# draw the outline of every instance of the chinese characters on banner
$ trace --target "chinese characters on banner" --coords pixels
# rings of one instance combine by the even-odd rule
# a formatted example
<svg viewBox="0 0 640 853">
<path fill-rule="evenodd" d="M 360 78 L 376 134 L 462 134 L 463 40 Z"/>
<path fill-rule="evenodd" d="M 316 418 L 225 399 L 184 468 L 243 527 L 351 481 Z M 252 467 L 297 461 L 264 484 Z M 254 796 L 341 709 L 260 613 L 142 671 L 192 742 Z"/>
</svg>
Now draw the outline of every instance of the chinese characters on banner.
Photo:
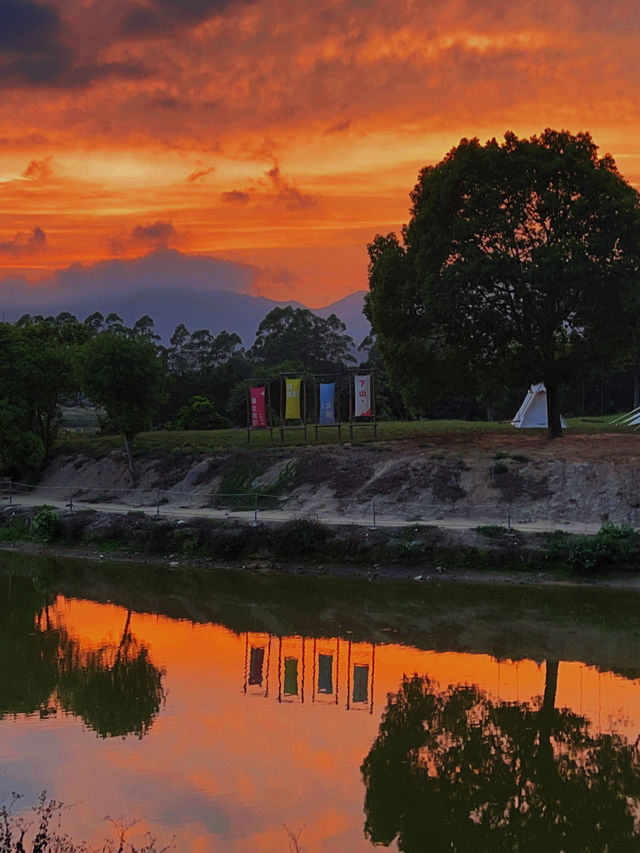
<svg viewBox="0 0 640 853">
<path fill-rule="evenodd" d="M 325 425 L 331 425 L 335 424 L 335 411 L 334 407 L 335 389 L 335 382 L 329 383 L 320 383 L 319 387 L 320 391 L 320 404 L 319 423 Z"/>
<path fill-rule="evenodd" d="M 267 427 L 265 396 L 265 386 L 250 387 L 251 423 L 252 428 L 263 428 Z"/>
<path fill-rule="evenodd" d="M 300 408 L 300 398 L 301 378 L 285 378 L 286 397 L 285 420 L 292 419 L 301 419 Z"/>
<path fill-rule="evenodd" d="M 354 375 L 355 399 L 355 417 L 366 416 L 371 416 L 371 392 L 370 375 Z"/>
</svg>

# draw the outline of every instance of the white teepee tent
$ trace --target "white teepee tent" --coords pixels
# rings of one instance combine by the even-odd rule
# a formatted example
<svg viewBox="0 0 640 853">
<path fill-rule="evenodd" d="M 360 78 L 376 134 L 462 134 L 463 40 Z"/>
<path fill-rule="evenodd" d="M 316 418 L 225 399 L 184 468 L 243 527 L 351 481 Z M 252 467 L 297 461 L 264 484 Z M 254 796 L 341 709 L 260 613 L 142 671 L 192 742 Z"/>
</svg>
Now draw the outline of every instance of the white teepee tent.
<svg viewBox="0 0 640 853">
<path fill-rule="evenodd" d="M 626 414 L 611 421 L 612 424 L 618 424 L 628 426 L 636 426 L 640 425 L 640 407 L 639 407 Z"/>
<path fill-rule="evenodd" d="M 547 428 L 548 424 L 547 415 L 547 400 L 546 389 L 543 383 L 532 385 L 527 393 L 523 402 L 511 423 L 515 428 Z M 563 429 L 568 428 L 565 420 L 561 416 L 561 425 Z"/>
</svg>

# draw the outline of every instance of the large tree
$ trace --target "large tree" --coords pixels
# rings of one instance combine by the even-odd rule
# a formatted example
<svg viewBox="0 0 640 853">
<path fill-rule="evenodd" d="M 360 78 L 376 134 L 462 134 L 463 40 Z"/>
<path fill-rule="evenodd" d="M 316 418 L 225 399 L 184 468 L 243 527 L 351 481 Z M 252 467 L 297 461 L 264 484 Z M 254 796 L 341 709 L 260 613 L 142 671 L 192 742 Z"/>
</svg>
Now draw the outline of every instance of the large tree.
<svg viewBox="0 0 640 853">
<path fill-rule="evenodd" d="M 409 404 L 428 406 L 444 395 L 474 389 L 489 392 L 498 382 L 511 385 L 544 382 L 547 389 L 549 437 L 560 437 L 559 384 L 584 379 L 595 366 L 608 363 L 632 347 L 640 281 L 640 197 L 620 175 L 610 154 L 600 157 L 590 135 L 546 130 L 538 137 L 523 140 L 508 132 L 503 143 L 463 139 L 440 163 L 424 168 L 412 193 L 411 219 L 400 240 L 395 235 L 377 236 L 370 246 L 369 290 L 364 307 L 393 379 Z"/>
<path fill-rule="evenodd" d="M 153 415 L 163 401 L 165 378 L 165 371 L 156 347 L 146 338 L 132 337 L 125 331 L 102 331 L 86 344 L 82 358 L 83 388 L 92 401 L 104 409 L 110 426 L 123 435 L 132 479 L 136 479 L 131 451 L 130 442 L 137 433 L 150 427 Z"/>
</svg>

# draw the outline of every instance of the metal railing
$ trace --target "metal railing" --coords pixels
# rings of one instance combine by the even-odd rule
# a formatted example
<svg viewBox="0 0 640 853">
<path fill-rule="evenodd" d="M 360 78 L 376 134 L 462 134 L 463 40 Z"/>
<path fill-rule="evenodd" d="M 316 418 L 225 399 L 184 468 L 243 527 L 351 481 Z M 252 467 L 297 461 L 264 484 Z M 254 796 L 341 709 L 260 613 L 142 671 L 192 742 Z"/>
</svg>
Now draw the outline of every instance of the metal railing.
<svg viewBox="0 0 640 853">
<path fill-rule="evenodd" d="M 37 505 L 48 504 L 67 512 L 91 509 L 117 513 L 140 511 L 160 517 L 184 518 L 199 517 L 247 519 L 276 522 L 308 515 L 326 524 L 360 524 L 371 528 L 428 524 L 467 528 L 482 526 L 500 526 L 511 532 L 512 528 L 534 525 L 548 529 L 590 529 L 595 523 L 558 518 L 546 522 L 533 518 L 525 509 L 506 502 L 478 503 L 460 500 L 453 503 L 431 503 L 380 496 L 347 502 L 338 498 L 330 506 L 319 504 L 310 506 L 293 496 L 274 495 L 257 491 L 226 493 L 208 489 L 106 488 L 79 486 L 27 485 L 0 480 L 0 506 Z M 631 510 L 623 521 L 639 527 L 636 510 Z"/>
</svg>

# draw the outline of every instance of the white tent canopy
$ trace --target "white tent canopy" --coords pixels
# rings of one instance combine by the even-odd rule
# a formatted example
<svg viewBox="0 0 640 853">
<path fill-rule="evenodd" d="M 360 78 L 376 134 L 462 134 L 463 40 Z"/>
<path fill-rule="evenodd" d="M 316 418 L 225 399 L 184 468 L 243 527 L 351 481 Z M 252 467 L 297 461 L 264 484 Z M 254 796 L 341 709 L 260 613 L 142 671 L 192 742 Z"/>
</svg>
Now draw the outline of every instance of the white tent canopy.
<svg viewBox="0 0 640 853">
<path fill-rule="evenodd" d="M 624 415 L 615 419 L 610 423 L 615 424 L 619 424 L 629 426 L 633 426 L 640 425 L 640 407 L 639 407 Z"/>
<path fill-rule="evenodd" d="M 547 428 L 548 424 L 547 415 L 547 395 L 545 385 L 541 383 L 532 385 L 518 411 L 511 423 L 515 428 Z M 564 430 L 568 427 L 561 415 L 561 425 Z"/>
</svg>

